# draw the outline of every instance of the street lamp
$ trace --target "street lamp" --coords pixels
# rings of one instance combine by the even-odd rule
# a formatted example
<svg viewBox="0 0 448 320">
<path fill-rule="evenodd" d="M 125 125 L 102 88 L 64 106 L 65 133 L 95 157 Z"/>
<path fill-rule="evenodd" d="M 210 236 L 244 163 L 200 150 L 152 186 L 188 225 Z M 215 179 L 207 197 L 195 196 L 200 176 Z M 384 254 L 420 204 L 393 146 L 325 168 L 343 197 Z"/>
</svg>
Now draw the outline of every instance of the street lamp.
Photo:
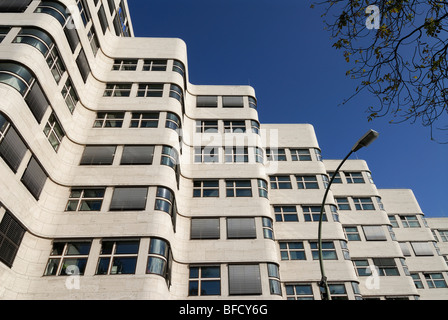
<svg viewBox="0 0 448 320">
<path fill-rule="evenodd" d="M 331 300 L 329 289 L 323 263 L 322 246 L 322 232 L 323 212 L 326 199 L 330 187 L 334 180 L 338 172 L 342 166 L 352 153 L 357 151 L 363 147 L 367 146 L 375 140 L 379 135 L 379 133 L 371 129 L 362 137 L 358 140 L 347 155 L 342 161 L 339 165 L 331 178 L 324 195 L 320 210 L 319 224 L 318 229 L 318 249 L 319 259 L 321 274 L 321 280 L 319 284 L 320 287 L 323 288 L 322 299 L 325 300 Z"/>
</svg>

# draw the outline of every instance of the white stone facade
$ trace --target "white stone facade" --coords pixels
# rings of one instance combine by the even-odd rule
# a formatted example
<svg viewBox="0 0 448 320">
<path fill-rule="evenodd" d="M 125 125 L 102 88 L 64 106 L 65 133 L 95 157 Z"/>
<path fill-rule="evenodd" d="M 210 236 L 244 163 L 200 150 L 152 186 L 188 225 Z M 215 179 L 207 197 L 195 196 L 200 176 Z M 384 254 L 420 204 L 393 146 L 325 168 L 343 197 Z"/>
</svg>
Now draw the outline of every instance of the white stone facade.
<svg viewBox="0 0 448 320">
<path fill-rule="evenodd" d="M 255 90 L 247 86 L 200 86 L 189 83 L 186 44 L 180 39 L 134 38 L 126 0 L 63 0 L 54 1 L 0 1 L 0 177 L 0 299 L 246 299 L 250 300 L 321 299 L 318 283 L 321 278 L 317 253 L 318 210 L 328 182 L 341 160 L 322 160 L 317 138 L 311 124 L 259 124 Z M 448 299 L 448 219 L 426 219 L 411 190 L 377 190 L 365 160 L 348 160 L 341 169 L 339 181 L 333 181 L 325 206 L 326 220 L 323 224 L 324 262 L 333 299 Z"/>
</svg>

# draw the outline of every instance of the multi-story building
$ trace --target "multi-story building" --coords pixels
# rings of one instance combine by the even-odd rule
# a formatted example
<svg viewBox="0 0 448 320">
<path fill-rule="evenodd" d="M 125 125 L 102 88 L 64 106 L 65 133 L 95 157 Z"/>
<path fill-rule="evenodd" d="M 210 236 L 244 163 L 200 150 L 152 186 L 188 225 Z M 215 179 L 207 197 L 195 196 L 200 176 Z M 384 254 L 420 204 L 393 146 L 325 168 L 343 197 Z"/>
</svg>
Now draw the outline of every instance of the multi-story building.
<svg viewBox="0 0 448 320">
<path fill-rule="evenodd" d="M 255 91 L 250 86 L 200 86 L 189 83 L 186 45 L 181 39 L 135 38 L 126 0 L 64 0 L 58 1 L 0 0 L 0 285 L 1 299 L 321 299 L 317 235 L 322 197 L 340 160 L 323 160 L 313 126 L 306 124 L 259 124 Z M 322 252 L 332 299 L 448 299 L 448 219 L 425 219 L 411 190 L 378 190 L 365 161 L 348 159 L 334 180 L 324 207 Z"/>
</svg>

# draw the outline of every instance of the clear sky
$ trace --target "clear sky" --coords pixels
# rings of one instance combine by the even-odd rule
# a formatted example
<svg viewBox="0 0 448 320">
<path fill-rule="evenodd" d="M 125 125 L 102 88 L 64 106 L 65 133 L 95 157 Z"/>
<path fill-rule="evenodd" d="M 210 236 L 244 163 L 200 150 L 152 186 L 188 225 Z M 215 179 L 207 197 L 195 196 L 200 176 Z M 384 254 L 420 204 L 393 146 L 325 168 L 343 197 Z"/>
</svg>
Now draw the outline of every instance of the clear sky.
<svg viewBox="0 0 448 320">
<path fill-rule="evenodd" d="M 368 123 L 366 108 L 376 102 L 375 98 L 365 94 L 354 99 L 346 105 L 341 105 L 342 101 L 353 93 L 357 83 L 345 76 L 345 72 L 350 68 L 339 51 L 333 48 L 329 32 L 325 31 L 320 9 L 309 9 L 311 1 L 305 0 L 174 0 L 168 1 L 128 0 L 135 35 L 139 37 L 174 37 L 183 39 L 187 45 L 190 82 L 197 85 L 251 85 L 255 89 L 258 102 L 259 119 L 261 123 L 311 123 L 314 127 L 324 159 L 342 159 L 361 136 L 370 129 L 378 131 L 381 135 L 372 145 L 359 151 L 350 158 L 366 159 L 376 185 L 380 189 L 395 188 L 412 189 L 426 217 L 448 217 L 448 208 L 443 201 L 448 195 L 448 146 L 430 141 L 430 131 L 419 124 L 389 124 L 390 118 L 381 118 Z"/>
</svg>

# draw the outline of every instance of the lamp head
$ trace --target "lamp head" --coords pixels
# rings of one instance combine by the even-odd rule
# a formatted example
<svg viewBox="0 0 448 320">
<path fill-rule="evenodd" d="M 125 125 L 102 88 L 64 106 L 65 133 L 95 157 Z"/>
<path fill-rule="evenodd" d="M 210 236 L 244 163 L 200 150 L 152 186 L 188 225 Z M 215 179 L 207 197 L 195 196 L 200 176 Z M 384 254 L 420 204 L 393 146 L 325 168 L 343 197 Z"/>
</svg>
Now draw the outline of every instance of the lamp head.
<svg viewBox="0 0 448 320">
<path fill-rule="evenodd" d="M 352 151 L 355 152 L 362 148 L 367 146 L 375 140 L 379 135 L 379 133 L 371 129 L 365 134 L 365 135 L 358 140 L 354 146 L 353 145 Z"/>
</svg>

